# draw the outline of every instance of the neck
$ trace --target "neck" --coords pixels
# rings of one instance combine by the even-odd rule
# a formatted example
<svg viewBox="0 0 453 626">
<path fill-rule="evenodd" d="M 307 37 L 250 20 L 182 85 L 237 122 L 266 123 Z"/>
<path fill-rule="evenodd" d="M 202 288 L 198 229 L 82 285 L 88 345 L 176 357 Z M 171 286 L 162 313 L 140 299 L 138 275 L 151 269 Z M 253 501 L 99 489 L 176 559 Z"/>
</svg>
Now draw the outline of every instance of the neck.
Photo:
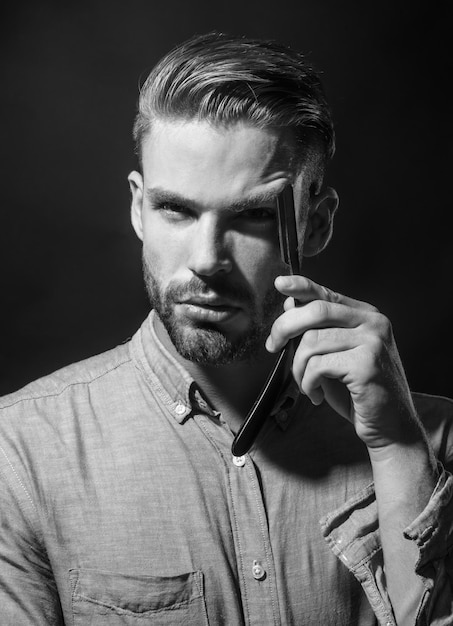
<svg viewBox="0 0 453 626">
<path fill-rule="evenodd" d="M 156 333 L 164 345 L 185 368 L 196 381 L 207 399 L 215 409 L 220 411 L 222 416 L 234 432 L 238 430 L 262 388 L 270 371 L 277 357 L 267 352 L 264 346 L 253 362 L 240 361 L 225 365 L 202 365 L 183 358 L 176 350 L 160 320 L 156 314 L 154 321 Z"/>
</svg>

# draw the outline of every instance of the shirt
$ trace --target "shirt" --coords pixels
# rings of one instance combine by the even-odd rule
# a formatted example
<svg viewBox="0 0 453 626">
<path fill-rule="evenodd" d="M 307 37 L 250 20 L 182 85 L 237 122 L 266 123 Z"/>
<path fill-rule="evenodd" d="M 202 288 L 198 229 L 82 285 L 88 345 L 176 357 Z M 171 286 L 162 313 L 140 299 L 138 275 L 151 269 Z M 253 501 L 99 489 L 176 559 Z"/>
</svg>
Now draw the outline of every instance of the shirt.
<svg viewBox="0 0 453 626">
<path fill-rule="evenodd" d="M 208 404 L 197 384 L 157 339 L 150 316 L 129 343 L 54 373 L 0 400 L 0 605 L 3 625 L 95 624 L 160 625 L 353 625 L 395 624 L 385 587 L 375 498 L 367 452 L 350 425 L 324 404 L 317 407 L 292 390 L 280 399 L 250 453 L 238 458 L 231 455 L 233 435 L 220 414 Z M 405 532 L 420 548 L 419 570 L 425 581 L 426 589 L 418 624 L 451 624 L 452 478 L 443 470 L 428 507 Z M 441 460 L 451 462 L 451 401 L 416 395 L 416 402 Z"/>
</svg>

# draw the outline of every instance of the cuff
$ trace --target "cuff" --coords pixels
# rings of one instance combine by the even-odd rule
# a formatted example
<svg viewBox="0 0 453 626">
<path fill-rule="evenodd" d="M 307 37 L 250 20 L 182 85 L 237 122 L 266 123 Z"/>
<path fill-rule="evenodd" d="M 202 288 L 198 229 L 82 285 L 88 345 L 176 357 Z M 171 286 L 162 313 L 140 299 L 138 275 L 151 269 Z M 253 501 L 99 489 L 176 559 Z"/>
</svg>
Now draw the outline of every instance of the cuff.
<svg viewBox="0 0 453 626">
<path fill-rule="evenodd" d="M 453 549 L 453 476 L 438 462 L 439 479 L 428 504 L 419 516 L 405 529 L 404 534 L 408 539 L 416 542 L 420 552 L 419 560 L 416 565 L 416 573 L 425 578 L 435 579 L 434 564 L 445 557 Z"/>
</svg>

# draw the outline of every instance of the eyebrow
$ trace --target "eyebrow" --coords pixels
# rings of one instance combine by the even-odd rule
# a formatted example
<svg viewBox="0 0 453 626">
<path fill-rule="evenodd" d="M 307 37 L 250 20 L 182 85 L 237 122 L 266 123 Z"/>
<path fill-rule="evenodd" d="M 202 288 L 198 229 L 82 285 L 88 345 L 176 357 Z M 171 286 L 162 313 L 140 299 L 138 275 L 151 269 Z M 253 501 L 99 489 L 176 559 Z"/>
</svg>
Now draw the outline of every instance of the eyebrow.
<svg viewBox="0 0 453 626">
<path fill-rule="evenodd" d="M 146 195 L 149 201 L 154 204 L 167 203 L 185 207 L 194 210 L 200 207 L 200 203 L 175 192 L 168 191 L 160 187 L 155 187 L 146 189 Z M 255 208 L 261 205 L 269 203 L 276 203 L 279 192 L 269 191 L 247 197 L 237 201 L 228 204 L 228 209 L 237 212 L 251 208 Z"/>
</svg>

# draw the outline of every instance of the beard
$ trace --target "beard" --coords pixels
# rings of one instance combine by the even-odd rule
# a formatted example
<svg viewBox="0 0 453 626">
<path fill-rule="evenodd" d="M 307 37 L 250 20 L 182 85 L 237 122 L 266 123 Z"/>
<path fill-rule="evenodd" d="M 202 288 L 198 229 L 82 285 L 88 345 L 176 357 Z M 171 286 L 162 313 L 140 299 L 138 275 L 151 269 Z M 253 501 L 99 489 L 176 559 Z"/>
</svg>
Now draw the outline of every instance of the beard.
<svg viewBox="0 0 453 626">
<path fill-rule="evenodd" d="M 264 343 L 277 316 L 281 313 L 285 297 L 272 286 L 264 295 L 261 307 L 258 306 L 252 293 L 243 285 L 233 284 L 224 278 L 204 277 L 203 280 L 194 275 L 186 284 L 169 285 L 165 292 L 153 274 L 147 260 L 143 254 L 143 271 L 146 290 L 152 306 L 159 317 L 177 352 L 184 358 L 200 365 L 225 365 L 243 361 L 253 363 L 264 349 Z M 249 330 L 245 331 L 233 340 L 214 324 L 202 323 L 195 325 L 182 323 L 175 314 L 175 304 L 186 296 L 200 295 L 214 292 L 220 297 L 233 300 L 242 304 L 249 312 Z"/>
</svg>

